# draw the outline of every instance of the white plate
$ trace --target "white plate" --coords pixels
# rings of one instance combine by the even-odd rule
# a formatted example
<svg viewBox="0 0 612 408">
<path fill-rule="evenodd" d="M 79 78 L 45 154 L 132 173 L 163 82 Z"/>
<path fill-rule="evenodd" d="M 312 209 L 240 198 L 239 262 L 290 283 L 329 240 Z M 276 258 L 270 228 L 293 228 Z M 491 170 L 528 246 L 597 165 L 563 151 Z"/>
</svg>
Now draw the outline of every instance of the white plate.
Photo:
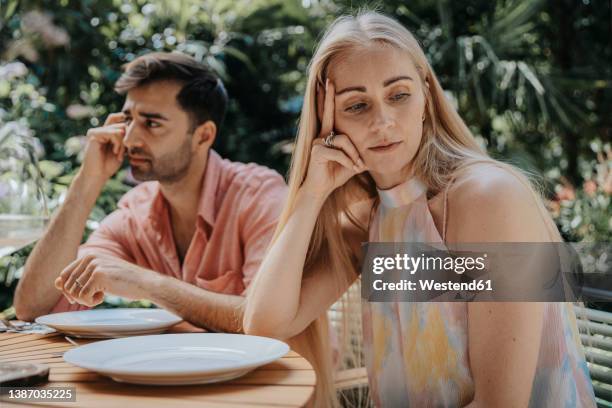
<svg viewBox="0 0 612 408">
<path fill-rule="evenodd" d="M 181 318 L 163 309 L 118 308 L 120 309 L 102 309 L 57 313 L 47 315 L 39 317 L 35 320 L 37 323 L 44 324 L 64 333 L 79 337 L 99 338 L 120 337 L 159 333 L 182 321 Z"/>
<path fill-rule="evenodd" d="M 211 383 L 237 378 L 260 366 L 274 361 L 283 356 L 290 350 L 286 343 L 271 338 L 236 334 L 206 333 L 186 333 L 142 336 L 100 341 L 72 349 L 64 354 L 64 360 L 74 365 L 108 376 L 117 381 L 140 384 L 159 385 L 178 385 Z"/>
</svg>

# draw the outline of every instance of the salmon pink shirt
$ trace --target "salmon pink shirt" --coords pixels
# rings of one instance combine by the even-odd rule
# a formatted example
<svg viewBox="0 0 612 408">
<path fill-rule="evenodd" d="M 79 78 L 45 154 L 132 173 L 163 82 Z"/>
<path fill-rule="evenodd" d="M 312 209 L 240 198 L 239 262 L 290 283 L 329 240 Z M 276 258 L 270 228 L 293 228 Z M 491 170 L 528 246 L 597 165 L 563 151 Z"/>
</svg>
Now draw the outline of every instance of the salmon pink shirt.
<svg viewBox="0 0 612 408">
<path fill-rule="evenodd" d="M 161 192 L 158 181 L 143 182 L 124 195 L 118 203 L 118 209 L 104 219 L 99 227 L 79 249 L 78 258 L 87 254 L 110 255 L 192 284 L 204 289 L 225 294 L 242 295 L 257 271 L 270 241 L 285 200 L 287 188 L 283 178 L 273 170 L 252 163 L 244 164 L 223 159 L 211 148 L 204 176 L 198 209 L 196 230 L 181 266 L 177 252 L 170 221 L 168 204 Z M 63 295 L 51 312 L 86 310 L 86 306 L 76 304 L 71 305 Z"/>
</svg>

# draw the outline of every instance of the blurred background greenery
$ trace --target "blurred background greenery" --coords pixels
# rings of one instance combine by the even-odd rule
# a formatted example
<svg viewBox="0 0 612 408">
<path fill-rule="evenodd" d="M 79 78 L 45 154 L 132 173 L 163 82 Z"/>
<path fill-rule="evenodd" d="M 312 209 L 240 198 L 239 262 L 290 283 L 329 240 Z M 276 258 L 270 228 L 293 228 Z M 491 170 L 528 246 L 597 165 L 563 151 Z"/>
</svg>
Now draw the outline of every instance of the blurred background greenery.
<svg viewBox="0 0 612 408">
<path fill-rule="evenodd" d="M 85 130 L 101 124 L 108 113 L 119 110 L 123 99 L 111 90 L 123 64 L 148 51 L 183 51 L 209 64 L 225 81 L 231 100 L 228 116 L 215 148 L 228 159 L 265 164 L 285 175 L 301 106 L 307 65 L 317 40 L 325 26 L 337 16 L 366 5 L 391 14 L 412 30 L 420 41 L 449 96 L 480 142 L 495 156 L 542 176 L 537 179 L 556 222 L 567 241 L 610 241 L 612 226 L 609 210 L 612 187 L 611 115 L 611 2 L 599 0 L 426 0 L 370 2 L 330 0 L 78 0 L 0 0 L 0 132 L 17 131 L 35 136 L 39 142 L 40 161 L 52 210 L 60 204 L 79 164 Z M 88 233 L 114 208 L 119 197 L 130 188 L 130 176 L 125 168 L 110 180 L 88 222 Z M 0 311 L 8 308 L 29 247 L 0 259 Z M 124 303 L 109 298 L 105 307 Z"/>
</svg>

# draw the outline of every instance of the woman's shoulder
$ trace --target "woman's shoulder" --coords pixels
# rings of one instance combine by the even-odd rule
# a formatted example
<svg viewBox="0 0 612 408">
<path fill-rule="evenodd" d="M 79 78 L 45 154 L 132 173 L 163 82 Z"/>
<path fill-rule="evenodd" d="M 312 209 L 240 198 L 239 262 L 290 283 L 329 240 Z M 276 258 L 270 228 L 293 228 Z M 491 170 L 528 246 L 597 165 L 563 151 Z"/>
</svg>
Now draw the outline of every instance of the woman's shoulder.
<svg viewBox="0 0 612 408">
<path fill-rule="evenodd" d="M 449 191 L 449 196 L 453 195 L 456 200 L 471 200 L 478 199 L 483 200 L 487 203 L 495 203 L 502 204 L 506 202 L 510 199 L 526 199 L 530 197 L 533 191 L 527 178 L 520 171 L 502 163 L 491 161 L 471 164 L 457 171 Z"/>
<path fill-rule="evenodd" d="M 486 242 L 497 241 L 516 242 L 543 239 L 547 237 L 544 220 L 542 216 L 540 198 L 531 186 L 527 178 L 511 166 L 492 161 L 467 166 L 456 174 L 455 179 L 448 192 L 448 213 L 449 219 L 448 230 L 449 238 L 454 238 L 458 241 Z"/>
</svg>

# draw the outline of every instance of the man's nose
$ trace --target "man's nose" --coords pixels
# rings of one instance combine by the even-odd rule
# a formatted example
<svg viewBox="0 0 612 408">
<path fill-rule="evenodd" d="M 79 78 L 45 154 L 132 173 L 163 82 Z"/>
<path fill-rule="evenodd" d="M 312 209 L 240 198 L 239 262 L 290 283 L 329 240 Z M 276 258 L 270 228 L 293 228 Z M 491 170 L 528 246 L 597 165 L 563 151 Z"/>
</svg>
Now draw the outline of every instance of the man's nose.
<svg viewBox="0 0 612 408">
<path fill-rule="evenodd" d="M 133 121 L 127 125 L 123 141 L 124 146 L 129 149 L 133 147 L 140 147 L 142 144 L 142 140 L 140 137 L 136 121 Z"/>
</svg>

